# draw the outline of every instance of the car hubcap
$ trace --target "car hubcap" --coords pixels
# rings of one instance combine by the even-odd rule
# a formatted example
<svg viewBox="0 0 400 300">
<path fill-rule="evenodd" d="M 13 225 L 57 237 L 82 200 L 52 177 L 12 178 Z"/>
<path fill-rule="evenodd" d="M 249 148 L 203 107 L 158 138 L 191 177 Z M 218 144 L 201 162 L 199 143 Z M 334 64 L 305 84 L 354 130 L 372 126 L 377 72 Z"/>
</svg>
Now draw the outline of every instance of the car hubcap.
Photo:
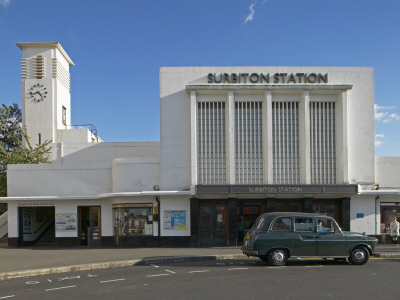
<svg viewBox="0 0 400 300">
<path fill-rule="evenodd" d="M 285 256 L 283 252 L 281 251 L 275 251 L 273 255 L 273 257 L 274 261 L 279 262 L 280 262 L 284 261 Z"/>
<path fill-rule="evenodd" d="M 365 257 L 365 256 L 364 252 L 360 250 L 357 250 L 355 251 L 353 256 L 356 261 L 362 261 Z"/>
</svg>

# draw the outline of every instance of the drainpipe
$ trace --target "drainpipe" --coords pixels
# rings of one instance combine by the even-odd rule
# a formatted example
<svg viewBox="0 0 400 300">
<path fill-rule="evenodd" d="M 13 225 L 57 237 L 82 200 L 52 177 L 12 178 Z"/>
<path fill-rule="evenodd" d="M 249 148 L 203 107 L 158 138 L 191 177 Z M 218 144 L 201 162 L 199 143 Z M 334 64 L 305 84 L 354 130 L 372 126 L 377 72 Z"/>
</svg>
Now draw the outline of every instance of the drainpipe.
<svg viewBox="0 0 400 300">
<path fill-rule="evenodd" d="M 156 196 L 155 198 L 157 202 L 158 212 L 158 245 L 160 248 L 160 236 L 161 238 L 160 230 L 160 226 L 161 228 L 160 224 L 161 220 L 160 215 L 161 210 L 160 209 L 160 196 Z M 154 185 L 153 188 L 154 191 L 159 191 L 159 185 Z"/>
<path fill-rule="evenodd" d="M 160 219 L 160 197 L 158 196 L 156 196 L 156 198 L 158 209 L 158 245 L 160 248 L 160 236 L 161 238 L 160 231 L 160 226 L 161 228 L 160 224 L 161 220 Z"/>
</svg>

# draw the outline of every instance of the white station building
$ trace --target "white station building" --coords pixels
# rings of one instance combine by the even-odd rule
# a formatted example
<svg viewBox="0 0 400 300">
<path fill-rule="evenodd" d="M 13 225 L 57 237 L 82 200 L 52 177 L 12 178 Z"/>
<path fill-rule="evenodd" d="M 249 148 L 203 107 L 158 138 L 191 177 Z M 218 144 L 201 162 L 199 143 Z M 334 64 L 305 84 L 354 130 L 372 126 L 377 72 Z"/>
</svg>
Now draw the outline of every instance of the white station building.
<svg viewBox="0 0 400 300">
<path fill-rule="evenodd" d="M 374 68 L 364 67 L 166 67 L 160 69 L 160 142 L 106 143 L 99 138 L 94 126 L 71 125 L 70 68 L 74 63 L 59 43 L 17 43 L 22 52 L 22 100 L 23 122 L 33 145 L 52 140 L 51 164 L 8 165 L 8 197 L 0 198 L 0 202 L 8 203 L 8 244 L 12 246 L 52 243 L 58 246 L 228 246 L 239 245 L 243 228 L 250 228 L 260 213 L 279 211 L 322 212 L 334 217 L 343 230 L 359 231 L 378 237 L 381 243 L 387 241 L 389 223 L 394 216 L 400 217 L 400 157 L 374 157 Z"/>
</svg>

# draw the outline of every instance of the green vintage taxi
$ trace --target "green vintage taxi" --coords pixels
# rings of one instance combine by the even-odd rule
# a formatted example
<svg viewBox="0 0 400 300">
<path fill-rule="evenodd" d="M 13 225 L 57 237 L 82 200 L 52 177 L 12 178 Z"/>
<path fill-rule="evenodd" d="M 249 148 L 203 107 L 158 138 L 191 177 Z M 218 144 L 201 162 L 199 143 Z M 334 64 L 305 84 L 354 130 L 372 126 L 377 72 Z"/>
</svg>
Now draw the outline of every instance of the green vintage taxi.
<svg viewBox="0 0 400 300">
<path fill-rule="evenodd" d="M 366 233 L 343 232 L 334 219 L 328 216 L 321 214 L 290 212 L 276 212 L 263 214 L 259 216 L 253 226 L 245 236 L 242 251 L 246 256 L 255 256 L 276 266 L 286 265 L 288 258 L 332 258 L 345 261 L 347 258 L 351 264 L 362 265 L 368 261 L 370 256 L 374 254 L 377 239 L 364 234 Z"/>
</svg>

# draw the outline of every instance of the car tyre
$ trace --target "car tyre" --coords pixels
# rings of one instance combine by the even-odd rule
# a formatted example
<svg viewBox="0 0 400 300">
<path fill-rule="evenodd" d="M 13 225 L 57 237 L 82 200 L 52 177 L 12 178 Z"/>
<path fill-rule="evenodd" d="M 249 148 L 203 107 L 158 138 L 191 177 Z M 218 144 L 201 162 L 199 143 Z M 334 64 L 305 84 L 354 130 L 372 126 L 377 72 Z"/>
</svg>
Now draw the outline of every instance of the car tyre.
<svg viewBox="0 0 400 300">
<path fill-rule="evenodd" d="M 365 247 L 361 246 L 357 246 L 352 250 L 350 255 L 349 258 L 349 262 L 355 265 L 362 265 L 366 263 L 369 259 L 369 252 Z"/>
<path fill-rule="evenodd" d="M 288 259 L 288 254 L 286 250 L 284 249 L 274 249 L 269 252 L 267 256 L 268 260 L 268 261 L 271 265 L 278 266 L 283 266 L 287 263 Z"/>
</svg>

